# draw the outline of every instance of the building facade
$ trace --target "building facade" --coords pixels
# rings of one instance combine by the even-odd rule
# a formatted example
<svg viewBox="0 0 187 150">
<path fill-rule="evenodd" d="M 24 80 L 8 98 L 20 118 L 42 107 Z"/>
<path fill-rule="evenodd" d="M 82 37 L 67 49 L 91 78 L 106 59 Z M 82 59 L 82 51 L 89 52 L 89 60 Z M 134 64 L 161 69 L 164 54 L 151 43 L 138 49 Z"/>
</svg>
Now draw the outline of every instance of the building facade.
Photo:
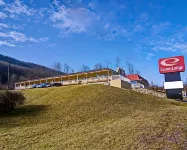
<svg viewBox="0 0 187 150">
<path fill-rule="evenodd" d="M 149 82 L 141 76 L 137 74 L 133 74 L 131 75 L 127 75 L 127 78 L 130 79 L 132 88 L 147 88 L 145 89 L 149 88 Z"/>
<path fill-rule="evenodd" d="M 104 69 L 93 70 L 85 72 L 80 72 L 69 74 L 57 76 L 43 78 L 32 80 L 24 81 L 15 83 L 15 90 L 18 90 L 30 88 L 34 85 L 38 84 L 47 83 L 60 83 L 64 86 L 72 85 L 87 84 L 105 84 L 110 85 L 110 83 L 111 81 L 116 80 L 120 80 L 124 83 L 123 84 L 119 83 L 121 88 L 129 87 L 130 83 L 130 80 L 123 74 L 125 73 L 121 73 L 108 68 L 104 68 Z M 114 84 L 115 85 L 114 86 L 118 87 L 118 85 Z M 111 85 L 112 87 L 113 85 L 113 84 Z"/>
</svg>

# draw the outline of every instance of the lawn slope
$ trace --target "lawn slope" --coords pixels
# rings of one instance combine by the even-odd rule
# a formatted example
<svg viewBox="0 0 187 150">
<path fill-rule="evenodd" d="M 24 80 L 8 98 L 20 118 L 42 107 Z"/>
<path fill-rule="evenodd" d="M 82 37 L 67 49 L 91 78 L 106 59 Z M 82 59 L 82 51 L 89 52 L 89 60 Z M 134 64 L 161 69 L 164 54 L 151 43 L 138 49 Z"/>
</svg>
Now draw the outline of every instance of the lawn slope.
<svg viewBox="0 0 187 150">
<path fill-rule="evenodd" d="M 104 149 L 120 150 L 129 149 L 185 149 L 187 146 L 187 109 L 186 104 L 156 97 L 127 90 L 101 85 L 87 85 L 83 86 L 74 86 L 55 88 L 25 90 L 23 92 L 27 99 L 26 104 L 8 115 L 0 117 L 0 149 L 67 149 L 71 150 L 78 149 L 82 150 L 87 149 L 95 150 Z"/>
</svg>

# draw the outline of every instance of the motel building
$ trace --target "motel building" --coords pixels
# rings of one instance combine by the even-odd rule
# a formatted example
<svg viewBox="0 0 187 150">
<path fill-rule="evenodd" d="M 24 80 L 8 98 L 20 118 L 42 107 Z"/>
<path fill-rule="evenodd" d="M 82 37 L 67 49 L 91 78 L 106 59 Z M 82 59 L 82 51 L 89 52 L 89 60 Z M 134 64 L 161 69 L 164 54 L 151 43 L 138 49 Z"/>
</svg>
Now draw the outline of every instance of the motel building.
<svg viewBox="0 0 187 150">
<path fill-rule="evenodd" d="M 120 88 L 124 88 L 129 89 L 131 88 L 131 80 L 127 78 L 124 70 L 118 67 L 116 71 L 112 70 L 113 69 L 106 68 L 84 72 L 80 72 L 69 74 L 62 75 L 50 77 L 43 78 L 32 80 L 24 81 L 15 83 L 15 90 L 20 90 L 30 88 L 34 85 L 36 84 L 49 83 L 61 83 L 63 87 L 64 86 L 74 85 L 85 84 L 101 84 L 108 85 Z"/>
<path fill-rule="evenodd" d="M 143 88 L 148 89 L 149 87 L 149 83 L 146 79 L 141 76 L 137 74 L 133 74 L 125 76 L 129 79 L 130 79 L 131 83 L 131 87 L 134 88 Z"/>
</svg>

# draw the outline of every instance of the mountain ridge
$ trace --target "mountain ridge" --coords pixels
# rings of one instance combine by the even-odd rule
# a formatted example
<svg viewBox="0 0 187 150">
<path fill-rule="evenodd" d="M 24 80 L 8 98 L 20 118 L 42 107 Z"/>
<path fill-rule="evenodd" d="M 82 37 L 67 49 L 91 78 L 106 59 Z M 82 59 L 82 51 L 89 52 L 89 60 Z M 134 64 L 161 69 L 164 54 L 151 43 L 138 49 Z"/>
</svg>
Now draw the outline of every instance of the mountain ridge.
<svg viewBox="0 0 187 150">
<path fill-rule="evenodd" d="M 50 68 L 44 66 L 29 62 L 25 62 L 11 57 L 0 54 L 0 89 L 5 89 L 8 81 L 8 63 L 10 63 L 10 87 L 13 88 L 13 84 L 16 82 L 22 81 L 25 80 L 30 80 L 39 78 L 48 77 L 61 74 L 65 74 L 62 72 L 60 72 Z"/>
</svg>

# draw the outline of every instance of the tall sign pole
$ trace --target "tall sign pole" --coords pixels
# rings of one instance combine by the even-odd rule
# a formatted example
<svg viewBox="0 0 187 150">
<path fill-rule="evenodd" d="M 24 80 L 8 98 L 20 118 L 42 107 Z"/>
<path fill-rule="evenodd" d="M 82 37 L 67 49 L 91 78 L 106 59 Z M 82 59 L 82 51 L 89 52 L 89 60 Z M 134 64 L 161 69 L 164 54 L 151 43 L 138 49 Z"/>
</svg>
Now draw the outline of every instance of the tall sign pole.
<svg viewBox="0 0 187 150">
<path fill-rule="evenodd" d="M 176 57 L 165 58 L 159 59 L 159 72 L 165 76 L 164 88 L 166 91 L 167 98 L 174 99 L 183 99 L 182 91 L 184 87 L 181 78 L 180 72 L 184 72 L 185 71 L 185 67 L 184 58 L 183 56 L 174 56 Z"/>
</svg>

